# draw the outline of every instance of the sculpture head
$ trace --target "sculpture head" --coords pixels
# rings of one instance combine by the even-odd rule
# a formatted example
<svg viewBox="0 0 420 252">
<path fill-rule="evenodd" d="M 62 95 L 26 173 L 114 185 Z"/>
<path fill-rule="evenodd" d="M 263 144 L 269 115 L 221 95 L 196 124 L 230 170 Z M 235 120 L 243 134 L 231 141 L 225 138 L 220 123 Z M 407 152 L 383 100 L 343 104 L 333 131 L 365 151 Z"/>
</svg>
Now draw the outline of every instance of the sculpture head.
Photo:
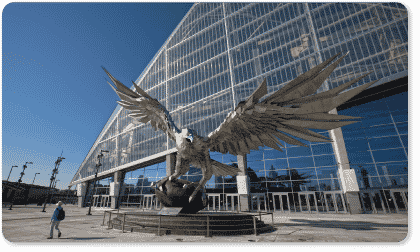
<svg viewBox="0 0 420 252">
<path fill-rule="evenodd" d="M 182 129 L 180 133 L 175 133 L 176 137 L 176 141 L 177 143 L 181 143 L 185 141 L 188 142 L 192 143 L 194 139 L 194 131 L 190 129 L 185 128 L 183 129 Z"/>
</svg>

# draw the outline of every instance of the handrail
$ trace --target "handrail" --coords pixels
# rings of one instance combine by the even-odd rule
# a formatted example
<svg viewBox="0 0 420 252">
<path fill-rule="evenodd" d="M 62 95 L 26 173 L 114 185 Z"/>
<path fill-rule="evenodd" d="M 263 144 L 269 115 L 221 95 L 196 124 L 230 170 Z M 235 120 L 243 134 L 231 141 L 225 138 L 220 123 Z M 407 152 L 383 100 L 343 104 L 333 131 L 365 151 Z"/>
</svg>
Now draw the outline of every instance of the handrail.
<svg viewBox="0 0 420 252">
<path fill-rule="evenodd" d="M 266 215 L 271 215 L 274 213 L 270 212 L 264 212 L 260 211 L 256 212 L 246 211 L 241 211 L 240 213 L 249 215 L 253 215 L 258 214 L 259 216 Z M 170 215 L 150 214 L 145 214 L 142 212 L 135 212 L 129 213 L 131 212 L 127 212 L 123 214 L 132 215 L 152 216 L 172 216 Z M 220 213 L 235 213 L 237 212 L 227 211 L 220 211 L 218 212 L 213 214 L 211 211 L 210 213 L 212 213 L 207 215 L 211 216 L 226 216 L 226 214 L 217 214 Z M 178 216 L 187 216 L 185 217 L 192 216 L 205 216 L 207 212 L 203 212 L 200 214 L 181 214 Z M 117 211 L 117 209 L 113 210 L 106 210 L 103 212 L 108 212 Z"/>
<path fill-rule="evenodd" d="M 124 234 L 124 227 L 126 223 L 126 215 L 138 216 L 153 217 L 159 216 L 159 222 L 158 227 L 157 234 L 159 237 L 161 232 L 160 232 L 162 220 L 162 215 L 158 214 L 131 213 L 114 213 L 118 216 L 124 215 L 123 216 L 123 220 L 121 229 Z M 257 237 L 257 227 L 256 222 L 257 218 L 256 215 L 258 214 L 260 217 L 260 221 L 262 221 L 261 215 L 271 215 L 272 226 L 274 229 L 274 219 L 273 212 L 260 212 L 260 211 L 254 214 L 253 213 L 249 211 L 249 212 L 244 211 L 242 212 L 248 214 L 246 215 L 251 215 L 253 220 L 254 226 L 254 233 Z M 210 214 L 205 215 L 201 214 L 183 214 L 183 216 L 198 216 L 207 217 L 205 218 L 207 219 L 202 221 L 206 221 L 207 231 L 207 237 L 210 237 L 210 217 L 209 219 Z M 110 224 L 112 229 L 114 225 L 111 221 L 111 217 L 114 210 L 105 210 L 102 225 L 104 225 L 105 221 L 105 217 L 106 213 L 109 213 L 108 228 L 109 230 L 110 228 Z M 222 216 L 224 215 L 220 214 L 215 213 L 217 214 L 212 214 L 210 215 L 217 216 Z M 173 217 L 174 216 L 168 215 L 163 215 L 169 218 Z M 134 223 L 131 221 L 127 221 L 127 223 Z M 145 226 L 148 224 L 144 223 L 142 224 L 147 224 L 143 226 Z M 217 226 L 219 225 L 215 225 L 213 226 Z"/>
</svg>

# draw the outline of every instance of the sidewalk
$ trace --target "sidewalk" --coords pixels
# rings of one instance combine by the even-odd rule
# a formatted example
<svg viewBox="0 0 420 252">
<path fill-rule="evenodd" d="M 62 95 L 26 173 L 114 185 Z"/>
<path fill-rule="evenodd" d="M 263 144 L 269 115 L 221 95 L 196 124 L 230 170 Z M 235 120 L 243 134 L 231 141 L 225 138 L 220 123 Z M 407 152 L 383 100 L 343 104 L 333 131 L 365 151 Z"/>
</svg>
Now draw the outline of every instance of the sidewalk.
<svg viewBox="0 0 420 252">
<path fill-rule="evenodd" d="M 7 208 L 2 208 L 2 231 L 7 243 L 69 243 L 80 242 L 93 244 L 98 243 L 150 243 L 173 242 L 247 243 L 252 242 L 274 243 L 295 242 L 394 242 L 402 241 L 406 238 L 408 230 L 408 215 L 402 214 L 379 215 L 375 214 L 356 215 L 340 214 L 304 214 L 294 213 L 290 214 L 274 213 L 274 221 L 275 231 L 258 235 L 230 236 L 218 236 L 208 237 L 200 236 L 158 235 L 133 232 L 124 233 L 120 230 L 109 229 L 105 226 L 101 226 L 103 219 L 103 209 L 92 208 L 92 216 L 87 216 L 88 208 L 79 208 L 73 205 L 65 206 L 66 218 L 59 226 L 63 236 L 58 240 L 56 230 L 54 232 L 54 239 L 47 240 L 50 228 L 50 219 L 56 205 L 47 206 L 46 212 L 42 212 L 42 207 L 31 205 L 25 206 L 15 206 L 12 211 Z M 271 216 L 263 216 L 263 221 L 267 224 L 272 224 Z M 119 212 L 131 211 L 123 209 Z"/>
</svg>

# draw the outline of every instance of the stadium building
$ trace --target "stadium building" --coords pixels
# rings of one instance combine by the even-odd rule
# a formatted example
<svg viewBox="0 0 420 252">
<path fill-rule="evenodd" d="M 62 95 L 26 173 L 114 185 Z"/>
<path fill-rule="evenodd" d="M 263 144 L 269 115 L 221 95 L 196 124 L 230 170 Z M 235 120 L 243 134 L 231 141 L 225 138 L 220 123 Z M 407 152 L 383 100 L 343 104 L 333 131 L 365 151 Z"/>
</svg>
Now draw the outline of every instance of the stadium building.
<svg viewBox="0 0 420 252">
<path fill-rule="evenodd" d="M 378 79 L 376 84 L 336 109 L 338 114 L 362 117 L 359 122 L 334 130 L 317 132 L 333 139 L 332 143 L 314 143 L 302 140 L 308 147 L 295 146 L 285 143 L 283 153 L 265 146 L 245 156 L 234 156 L 229 154 L 211 153 L 212 158 L 226 164 L 239 166 L 243 180 L 238 177 L 211 177 L 205 189 L 209 199 L 209 210 L 236 211 L 240 210 L 294 212 L 355 213 L 404 213 L 408 208 L 408 16 L 406 7 L 397 3 L 196 3 L 189 11 L 136 81 L 139 86 L 166 107 L 179 128 L 192 128 L 204 137 L 217 128 L 234 107 L 249 96 L 265 77 L 269 95 L 278 90 L 297 76 L 339 52 L 350 52 L 318 91 L 326 91 L 368 72 L 373 72 L 351 88 Z M 173 173 L 176 154 L 175 143 L 161 131 L 154 131 L 150 124 L 133 124 L 128 112 L 117 105 L 114 111 L 72 180 L 70 185 L 77 185 L 80 207 L 87 206 L 116 208 L 123 207 L 154 209 L 160 206 L 150 187 L 151 183 Z M 184 179 L 199 181 L 202 170 L 192 167 Z M 103 156 L 95 181 L 96 167 L 101 150 L 110 151 Z"/>
</svg>

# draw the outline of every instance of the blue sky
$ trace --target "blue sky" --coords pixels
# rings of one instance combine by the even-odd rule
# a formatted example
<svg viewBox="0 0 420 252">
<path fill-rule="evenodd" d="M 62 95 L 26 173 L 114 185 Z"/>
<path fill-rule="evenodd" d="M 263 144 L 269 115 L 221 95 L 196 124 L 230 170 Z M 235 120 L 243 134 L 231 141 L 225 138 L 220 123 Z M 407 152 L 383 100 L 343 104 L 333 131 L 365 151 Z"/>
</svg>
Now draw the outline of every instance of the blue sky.
<svg viewBox="0 0 420 252">
<path fill-rule="evenodd" d="M 136 80 L 156 53 L 193 4 L 168 3 L 11 3 L 4 7 L 2 17 L 2 179 L 7 179 L 12 166 L 17 164 L 10 176 L 10 181 L 18 181 L 24 162 L 33 162 L 25 171 L 23 183 L 32 183 L 35 173 L 40 173 L 36 178 L 35 184 L 48 186 L 51 173 L 55 161 L 62 151 L 65 158 L 59 168 L 57 188 L 66 188 L 116 106 L 117 96 L 107 83 L 101 66 L 106 67 L 114 76 L 127 85 Z"/>
</svg>

